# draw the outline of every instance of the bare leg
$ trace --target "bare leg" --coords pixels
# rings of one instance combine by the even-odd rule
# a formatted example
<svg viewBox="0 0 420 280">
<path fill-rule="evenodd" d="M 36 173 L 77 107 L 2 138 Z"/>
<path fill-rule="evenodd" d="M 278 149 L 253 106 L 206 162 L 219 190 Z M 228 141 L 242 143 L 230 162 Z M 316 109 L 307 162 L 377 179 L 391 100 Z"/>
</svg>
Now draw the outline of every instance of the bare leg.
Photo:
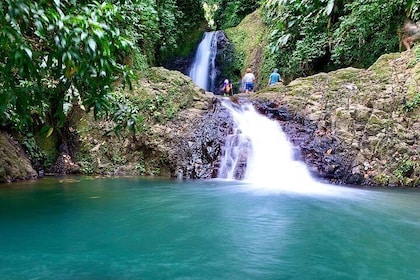
<svg viewBox="0 0 420 280">
<path fill-rule="evenodd" d="M 410 51 L 411 49 L 411 44 L 413 41 L 414 40 L 410 37 L 407 37 L 403 39 L 402 42 L 404 45 L 406 49 L 406 50 Z"/>
</svg>

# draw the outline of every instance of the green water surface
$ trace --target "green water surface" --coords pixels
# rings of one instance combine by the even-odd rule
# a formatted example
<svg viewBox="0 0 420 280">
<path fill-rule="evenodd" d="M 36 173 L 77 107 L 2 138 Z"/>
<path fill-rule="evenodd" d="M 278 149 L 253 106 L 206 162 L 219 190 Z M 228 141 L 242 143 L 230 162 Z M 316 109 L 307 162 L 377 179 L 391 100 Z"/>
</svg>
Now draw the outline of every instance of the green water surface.
<svg viewBox="0 0 420 280">
<path fill-rule="evenodd" d="M 45 179 L 34 182 L 0 186 L 0 279 L 379 279 L 420 279 L 420 192 L 413 190 L 365 190 L 334 187 L 341 192 L 309 194 L 284 191 L 260 191 L 258 187 L 234 181 L 179 181 L 137 178 L 96 179 L 77 177 L 75 178 Z"/>
</svg>

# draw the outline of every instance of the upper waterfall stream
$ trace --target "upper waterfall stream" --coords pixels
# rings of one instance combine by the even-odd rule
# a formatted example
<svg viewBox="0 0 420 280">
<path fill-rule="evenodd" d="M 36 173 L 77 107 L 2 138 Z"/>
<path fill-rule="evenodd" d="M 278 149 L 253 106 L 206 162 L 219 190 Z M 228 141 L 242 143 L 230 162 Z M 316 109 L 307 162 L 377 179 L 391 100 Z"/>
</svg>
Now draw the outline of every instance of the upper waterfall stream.
<svg viewBox="0 0 420 280">
<path fill-rule="evenodd" d="M 271 120 L 257 112 L 250 103 L 239 105 L 232 102 L 227 98 L 222 98 L 222 105 L 226 107 L 232 116 L 235 125 L 233 133 L 227 137 L 225 144 L 222 150 L 222 156 L 218 173 L 218 178 L 225 179 L 240 179 L 260 188 L 277 191 L 282 190 L 298 191 L 304 193 L 336 193 L 339 188 L 331 191 L 331 186 L 320 183 L 313 179 L 304 163 L 296 159 L 294 149 L 287 139 L 278 122 Z M 189 75 L 196 84 L 207 91 L 214 91 L 214 86 L 216 75 L 215 60 L 217 49 L 217 39 L 216 32 L 206 32 L 196 51 Z"/>
<path fill-rule="evenodd" d="M 196 84 L 202 88 L 207 91 L 212 91 L 214 88 L 214 83 L 216 74 L 215 71 L 215 59 L 217 48 L 217 43 L 216 32 L 206 32 L 203 37 L 203 38 L 198 47 L 196 52 L 189 72 L 189 76 L 194 82 Z"/>
</svg>

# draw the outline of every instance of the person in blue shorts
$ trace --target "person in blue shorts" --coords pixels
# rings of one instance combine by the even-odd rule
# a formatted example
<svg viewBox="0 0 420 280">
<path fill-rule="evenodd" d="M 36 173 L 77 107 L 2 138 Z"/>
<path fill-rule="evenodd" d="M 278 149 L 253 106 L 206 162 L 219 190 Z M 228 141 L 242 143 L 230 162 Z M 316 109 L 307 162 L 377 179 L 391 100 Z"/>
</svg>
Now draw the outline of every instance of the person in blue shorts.
<svg viewBox="0 0 420 280">
<path fill-rule="evenodd" d="M 254 85 L 255 77 L 253 73 L 252 72 L 251 68 L 248 68 L 246 71 L 246 73 L 243 78 L 242 81 L 244 84 L 245 93 L 252 92 L 254 91 Z"/>
</svg>

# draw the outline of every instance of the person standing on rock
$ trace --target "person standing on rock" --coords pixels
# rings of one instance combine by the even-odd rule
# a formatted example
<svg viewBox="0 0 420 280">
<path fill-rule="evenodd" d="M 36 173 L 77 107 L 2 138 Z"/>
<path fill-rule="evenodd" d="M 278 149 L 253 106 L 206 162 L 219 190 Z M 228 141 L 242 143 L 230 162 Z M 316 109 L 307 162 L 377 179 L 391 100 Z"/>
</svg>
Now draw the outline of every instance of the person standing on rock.
<svg viewBox="0 0 420 280">
<path fill-rule="evenodd" d="M 283 82 L 281 76 L 278 72 L 278 70 L 276 67 L 270 75 L 268 85 L 274 85 L 280 82 Z"/>
<path fill-rule="evenodd" d="M 225 79 L 222 90 L 223 91 L 223 95 L 233 96 L 233 86 L 231 82 L 227 79 Z"/>
<path fill-rule="evenodd" d="M 244 85 L 245 94 L 246 93 L 255 91 L 254 90 L 254 85 L 255 77 L 253 73 L 252 72 L 251 68 L 247 68 L 246 73 L 243 78 L 242 81 Z"/>
<path fill-rule="evenodd" d="M 411 44 L 420 39 L 420 26 L 418 23 L 406 22 L 403 28 L 404 35 L 402 39 L 402 42 L 406 49 L 406 50 L 410 51 L 411 49 Z"/>
</svg>

